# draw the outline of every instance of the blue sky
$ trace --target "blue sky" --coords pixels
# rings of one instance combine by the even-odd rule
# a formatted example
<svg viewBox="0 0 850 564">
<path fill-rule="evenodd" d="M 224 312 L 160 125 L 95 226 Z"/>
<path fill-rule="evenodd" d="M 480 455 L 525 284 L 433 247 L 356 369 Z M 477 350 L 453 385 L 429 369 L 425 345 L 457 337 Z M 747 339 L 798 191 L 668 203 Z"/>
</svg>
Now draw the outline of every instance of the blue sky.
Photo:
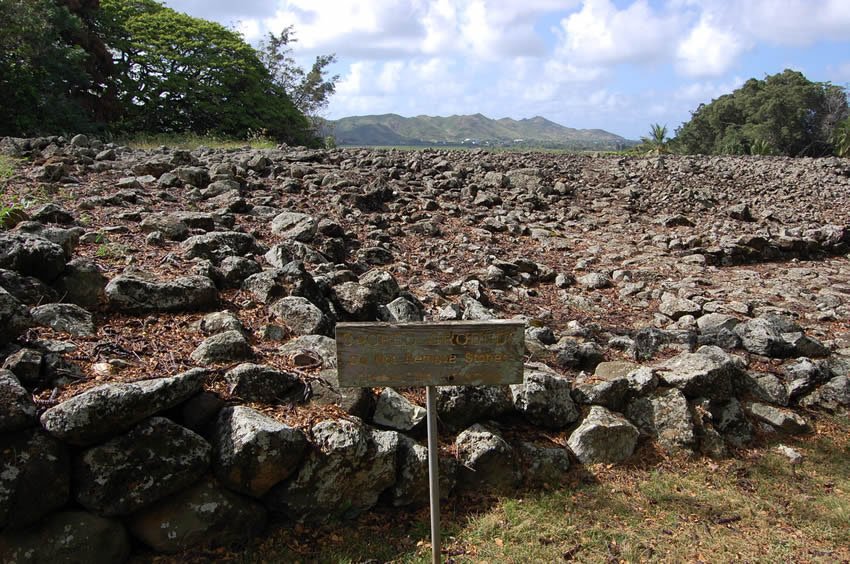
<svg viewBox="0 0 850 564">
<path fill-rule="evenodd" d="M 671 132 L 688 118 L 692 109 L 740 86 L 745 80 L 794 68 L 812 80 L 850 85 L 850 0 L 240 0 L 165 0 L 168 6 L 197 17 L 215 20 L 240 31 L 250 43 L 293 24 L 299 41 L 294 45 L 297 58 L 306 67 L 317 54 L 336 53 L 338 60 L 332 71 L 340 76 L 337 91 L 324 115 L 329 118 L 368 114 L 395 113 L 407 116 L 481 113 L 493 118 L 542 116 L 569 127 L 604 129 L 633 139 L 647 133 L 651 123 L 666 124 Z"/>
</svg>

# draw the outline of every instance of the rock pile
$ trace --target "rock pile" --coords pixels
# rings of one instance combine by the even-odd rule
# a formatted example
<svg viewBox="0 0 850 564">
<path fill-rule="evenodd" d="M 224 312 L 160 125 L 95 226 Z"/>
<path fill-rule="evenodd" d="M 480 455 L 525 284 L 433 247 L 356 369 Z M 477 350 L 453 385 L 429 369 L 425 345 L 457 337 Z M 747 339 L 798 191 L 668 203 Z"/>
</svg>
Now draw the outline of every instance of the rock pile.
<svg viewBox="0 0 850 564">
<path fill-rule="evenodd" d="M 525 381 L 506 387 L 441 387 L 437 411 L 454 454 L 441 460 L 442 492 L 509 492 L 518 487 L 557 483 L 573 463 L 623 463 L 648 440 L 673 455 L 724 457 L 767 436 L 810 432 L 819 410 L 844 411 L 850 404 L 850 164 L 838 159 L 660 157 L 643 159 L 487 152 L 335 150 L 133 150 L 89 139 L 0 139 L 0 151 L 26 159 L 6 189 L 28 206 L 0 234 L 0 452 L 0 554 L 14 562 L 61 560 L 71 553 L 95 563 L 126 560 L 133 538 L 160 552 L 177 552 L 195 544 L 243 541 L 263 529 L 270 513 L 308 522 L 354 517 L 380 503 L 402 506 L 427 502 L 427 451 L 422 444 L 423 410 L 413 390 L 340 389 L 336 376 L 334 325 L 340 321 L 398 321 L 516 318 L 527 320 Z M 531 440 L 540 427 L 561 442 Z"/>
</svg>

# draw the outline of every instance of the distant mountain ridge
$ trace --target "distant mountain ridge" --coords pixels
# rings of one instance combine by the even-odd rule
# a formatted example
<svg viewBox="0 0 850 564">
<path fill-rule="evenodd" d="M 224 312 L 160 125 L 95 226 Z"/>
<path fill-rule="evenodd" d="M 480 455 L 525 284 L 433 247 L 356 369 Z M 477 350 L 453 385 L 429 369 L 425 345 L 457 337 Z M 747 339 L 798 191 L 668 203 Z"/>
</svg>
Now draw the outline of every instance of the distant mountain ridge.
<svg viewBox="0 0 850 564">
<path fill-rule="evenodd" d="M 337 145 L 394 146 L 431 146 L 436 145 L 459 146 L 518 146 L 559 147 L 581 149 L 621 149 L 635 143 L 618 135 L 599 129 L 576 129 L 563 126 L 539 116 L 517 120 L 509 118 L 491 119 L 479 113 L 472 115 L 455 115 L 447 117 L 421 115 L 409 118 L 394 114 L 355 116 L 328 121 L 322 132 L 326 135 L 334 135 Z"/>
</svg>

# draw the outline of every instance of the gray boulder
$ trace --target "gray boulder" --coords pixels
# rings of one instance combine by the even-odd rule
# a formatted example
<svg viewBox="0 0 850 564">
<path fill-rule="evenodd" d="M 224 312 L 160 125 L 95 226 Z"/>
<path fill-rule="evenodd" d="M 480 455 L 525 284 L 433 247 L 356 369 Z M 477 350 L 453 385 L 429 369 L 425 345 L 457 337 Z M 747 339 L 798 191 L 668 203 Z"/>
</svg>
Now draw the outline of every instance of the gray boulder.
<svg viewBox="0 0 850 564">
<path fill-rule="evenodd" d="M 52 242 L 45 238 L 34 234 L 15 232 L 1 232 L 0 237 L 0 268 L 13 270 L 23 275 L 37 278 L 48 284 L 54 281 L 64 269 L 68 256 L 62 246 Z"/>
<path fill-rule="evenodd" d="M 247 363 L 242 363 L 225 373 L 225 379 L 229 385 L 229 392 L 247 402 L 282 403 L 302 398 L 304 393 L 304 386 L 298 377 L 290 373 L 278 370 L 270 366 Z"/>
<path fill-rule="evenodd" d="M 95 263 L 83 258 L 76 258 L 67 263 L 66 268 L 53 284 L 55 290 L 61 298 L 61 301 L 75 304 L 84 308 L 95 308 L 101 306 L 106 300 L 105 288 L 108 281 Z"/>
<path fill-rule="evenodd" d="M 209 466 L 212 448 L 202 437 L 164 417 L 153 417 L 141 423 L 128 432 L 104 443 L 81 452 L 74 461 L 75 499 L 84 507 L 104 516 L 121 516 L 128 515 L 158 500 L 175 493 L 194 483 L 202 476 Z"/>
<path fill-rule="evenodd" d="M 20 528 L 32 524 L 51 512 L 61 508 L 69 500 L 71 475 L 69 457 L 66 447 L 57 440 L 37 428 L 21 432 L 0 434 L 0 488 L 0 527 Z"/>
<path fill-rule="evenodd" d="M 37 324 L 48 327 L 56 331 L 64 332 L 74 336 L 88 336 L 96 334 L 92 314 L 81 307 L 70 303 L 54 303 L 35 307 L 30 310 L 31 317 Z"/>
<path fill-rule="evenodd" d="M 696 319 L 697 325 L 701 332 L 715 332 L 724 329 L 734 331 L 735 327 L 741 322 L 738 319 L 730 315 L 719 313 L 708 313 L 701 316 Z"/>
<path fill-rule="evenodd" d="M 817 385 L 822 383 L 829 379 L 830 373 L 828 366 L 820 361 L 814 362 L 807 358 L 800 358 L 783 367 L 782 374 L 784 380 L 788 391 L 789 399 L 793 400 L 800 396 L 812 391 Z"/>
<path fill-rule="evenodd" d="M 684 298 L 680 298 L 670 294 L 663 294 L 659 307 L 659 311 L 663 314 L 675 320 L 677 320 L 686 315 L 699 316 L 702 310 L 701 306 L 692 300 Z"/>
<path fill-rule="evenodd" d="M 580 375 L 575 381 L 572 396 L 576 402 L 582 404 L 601 405 L 609 409 L 617 411 L 622 410 L 627 396 L 630 390 L 630 383 L 627 377 L 630 369 L 634 366 L 629 363 L 625 363 L 621 366 L 616 363 L 603 363 L 598 364 L 593 376 Z"/>
<path fill-rule="evenodd" d="M 570 467 L 569 452 L 564 447 L 540 446 L 530 442 L 522 442 L 519 447 L 519 454 L 522 461 L 523 477 L 526 483 L 539 487 L 552 487 L 562 483 L 566 474 Z"/>
<path fill-rule="evenodd" d="M 394 430 L 407 432 L 422 425 L 426 416 L 426 410 L 410 402 L 403 396 L 391 388 L 385 387 L 378 398 L 372 421 L 377 425 Z"/>
<path fill-rule="evenodd" d="M 199 327 L 200 331 L 207 336 L 233 330 L 243 332 L 245 331 L 244 325 L 234 313 L 225 310 L 217 312 L 210 313 L 204 316 L 200 322 Z"/>
<path fill-rule="evenodd" d="M 14 431 L 36 425 L 38 421 L 38 412 L 30 394 L 22 385 L 14 373 L 6 369 L 0 369 L 0 433 Z"/>
<path fill-rule="evenodd" d="M 113 383 L 95 387 L 69 399 L 45 411 L 40 417 L 43 427 L 53 436 L 75 445 L 88 445 L 125 431 L 138 422 L 154 414 L 178 405 L 200 391 L 207 370 L 194 369 L 171 377 L 154 379 L 130 383 Z"/>
<path fill-rule="evenodd" d="M 585 288 L 597 290 L 611 287 L 613 283 L 611 278 L 608 274 L 595 272 L 586 274 L 577 278 L 578 284 Z"/>
<path fill-rule="evenodd" d="M 324 368 L 336 368 L 337 364 L 336 353 L 336 344 L 335 340 L 329 337 L 321 335 L 303 335 L 291 340 L 280 346 L 278 350 L 280 354 L 291 356 L 304 353 L 320 359 Z"/>
<path fill-rule="evenodd" d="M 310 242 L 315 236 L 317 231 L 318 223 L 316 219 L 306 214 L 288 211 L 279 214 L 273 218 L 271 226 L 272 233 L 286 239 L 292 239 L 302 242 Z"/>
<path fill-rule="evenodd" d="M 686 398 L 680 390 L 673 388 L 652 396 L 638 398 L 629 403 L 626 413 L 627 418 L 636 425 L 643 434 L 655 438 L 659 446 L 668 452 L 681 451 L 692 452 L 696 445 L 696 439 L 693 421 Z"/>
<path fill-rule="evenodd" d="M 790 397 L 788 389 L 784 382 L 777 376 L 771 373 L 756 373 L 747 374 L 744 380 L 744 384 L 747 390 L 753 394 L 757 399 L 780 406 L 788 406 Z"/>
<path fill-rule="evenodd" d="M 264 257 L 269 264 L 276 268 L 282 268 L 291 261 L 302 261 L 308 264 L 317 265 L 326 264 L 330 262 L 329 258 L 309 245 L 295 240 L 287 240 L 273 246 L 265 253 Z"/>
<path fill-rule="evenodd" d="M 209 309 L 217 305 L 218 299 L 217 290 L 212 280 L 204 276 L 187 276 L 168 281 L 151 280 L 135 274 L 122 274 L 112 279 L 107 285 L 105 289 L 109 307 L 115 311 L 128 312 L 154 312 L 158 311 L 169 312 L 192 311 Z"/>
<path fill-rule="evenodd" d="M 666 385 L 680 389 L 688 398 L 705 397 L 717 400 L 729 399 L 733 392 L 733 378 L 739 375 L 738 369 L 733 360 L 720 349 L 715 347 L 703 347 L 699 353 L 682 353 L 664 362 L 657 367 L 657 373 L 661 382 Z"/>
<path fill-rule="evenodd" d="M 782 432 L 789 434 L 803 434 L 809 432 L 811 429 L 807 421 L 799 415 L 789 410 L 755 402 L 746 405 L 745 409 L 750 415 L 759 420 Z"/>
<path fill-rule="evenodd" d="M 279 422 L 245 406 L 226 407 L 219 413 L 213 436 L 214 455 L 213 460 L 213 469 L 216 476 L 223 485 L 237 492 L 258 498 L 264 495 L 275 485 L 290 476 L 297 468 L 303 457 L 307 444 L 306 438 L 302 432 Z"/>
<path fill-rule="evenodd" d="M 547 370 L 538 370 L 525 368 L 522 383 L 509 386 L 515 409 L 533 424 L 547 428 L 558 429 L 565 427 L 578 420 L 579 414 L 570 394 L 570 382 L 565 378 Z"/>
<path fill-rule="evenodd" d="M 418 506 L 427 505 L 429 501 L 428 449 L 407 436 L 399 434 L 398 459 L 398 469 L 396 482 L 389 491 L 391 502 L 395 507 L 414 505 Z M 438 462 L 439 470 L 439 491 L 441 499 L 447 499 L 450 495 L 456 484 L 458 465 L 454 458 L 440 458 Z"/>
<path fill-rule="evenodd" d="M 379 306 L 379 317 L 384 321 L 398 323 L 423 321 L 424 316 L 421 308 L 416 304 L 405 297 L 399 297 L 384 306 Z"/>
<path fill-rule="evenodd" d="M 513 410 L 509 387 L 505 386 L 439 386 L 437 390 L 436 405 L 439 419 L 449 427 L 455 429 L 463 429 L 475 422 L 495 418 Z"/>
<path fill-rule="evenodd" d="M 34 324 L 30 316 L 28 308 L 23 305 L 20 301 L 0 286 L 0 345 L 6 344 L 14 340 Z"/>
<path fill-rule="evenodd" d="M 343 319 L 351 321 L 372 321 L 376 319 L 379 305 L 370 289 L 356 282 L 344 282 L 344 283 L 334 286 L 331 298 L 338 312 Z"/>
<path fill-rule="evenodd" d="M 316 448 L 310 452 L 295 478 L 272 489 L 264 499 L 268 507 L 298 521 L 319 522 L 335 518 L 352 518 L 371 508 L 376 504 L 381 493 L 391 487 L 396 481 L 396 463 L 399 435 L 393 431 L 377 431 L 354 419 L 321 422 L 311 429 Z"/>
<path fill-rule="evenodd" d="M 187 239 L 180 244 L 180 250 L 186 258 L 196 258 L 207 259 L 217 263 L 229 256 L 243 256 L 255 254 L 262 254 L 263 250 L 259 246 L 252 235 L 236 231 L 222 231 L 220 232 L 212 232 L 194 236 Z"/>
<path fill-rule="evenodd" d="M 390 272 L 382 269 L 372 269 L 359 277 L 358 283 L 366 288 L 375 302 L 380 305 L 388 304 L 394 300 L 399 296 L 400 290 L 398 283 Z"/>
<path fill-rule="evenodd" d="M 793 356 L 794 352 L 793 345 L 783 338 L 783 333 L 791 329 L 800 329 L 795 326 L 790 326 L 781 318 L 774 316 L 751 319 L 736 326 L 734 331 L 741 337 L 743 348 L 752 353 L 775 358 L 784 358 Z"/>
<path fill-rule="evenodd" d="M 376 399 L 371 388 L 359 387 L 343 387 L 339 386 L 337 371 L 334 367 L 320 371 L 315 381 L 308 382 L 310 401 L 320 405 L 336 405 L 345 412 L 365 420 L 371 420 L 375 409 Z"/>
<path fill-rule="evenodd" d="M 296 296 L 288 296 L 280 299 L 269 306 L 269 312 L 289 328 L 292 334 L 297 335 L 318 334 L 329 335 L 332 329 L 330 321 L 321 310 L 304 297 Z"/>
<path fill-rule="evenodd" d="M 654 369 L 647 367 L 640 367 L 628 373 L 626 377 L 628 384 L 630 397 L 639 397 L 653 392 L 656 388 L 658 384 L 658 378 Z"/>
<path fill-rule="evenodd" d="M 838 411 L 850 407 L 850 377 L 843 375 L 839 375 L 832 378 L 808 395 L 800 399 L 799 404 L 804 407 L 814 407 L 824 409 L 831 411 Z"/>
<path fill-rule="evenodd" d="M 459 434 L 455 441 L 459 461 L 461 465 L 458 475 L 458 488 L 467 491 L 495 493 L 506 493 L 518 486 L 522 478 L 517 453 L 495 429 L 476 423 Z"/>
<path fill-rule="evenodd" d="M 139 511 L 129 519 L 129 527 L 132 535 L 159 553 L 174 553 L 186 550 L 196 545 L 213 546 L 226 546 L 247 541 L 262 532 L 266 525 L 267 515 L 265 507 L 260 503 L 233 493 L 217 485 L 211 480 L 204 481 Z"/>
<path fill-rule="evenodd" d="M 53 302 L 59 299 L 57 292 L 40 280 L 34 277 L 22 275 L 12 270 L 0 269 L 0 288 L 4 289 L 22 303 L 32 306 Z"/>
<path fill-rule="evenodd" d="M 8 356 L 4 361 L 2 367 L 12 372 L 17 378 L 21 385 L 28 389 L 45 384 L 42 369 L 44 365 L 44 356 L 40 351 L 28 348 L 23 348 Z"/>
<path fill-rule="evenodd" d="M 569 437 L 568 442 L 569 447 L 580 461 L 585 464 L 606 463 L 617 463 L 623 461 L 633 454 L 639 435 L 638 429 L 623 417 L 600 406 L 592 406 L 587 416 Z"/>
<path fill-rule="evenodd" d="M 70 510 L 52 514 L 36 526 L 24 531 L 7 531 L 0 535 L 0 554 L 5 562 L 20 564 L 62 563 L 109 564 L 124 562 L 129 557 L 131 549 L 129 537 L 124 527 L 119 521 L 100 517 L 84 511 Z"/>
<path fill-rule="evenodd" d="M 31 212 L 30 219 L 41 223 L 71 224 L 75 221 L 73 215 L 66 209 L 54 203 L 50 202 L 42 205 Z"/>
<path fill-rule="evenodd" d="M 753 438 L 753 430 L 749 421 L 746 417 L 739 401 L 735 397 L 725 402 L 716 402 L 711 405 L 711 409 L 714 426 L 730 444 L 736 447 L 742 447 L 750 443 Z"/>
<path fill-rule="evenodd" d="M 227 363 L 246 359 L 252 357 L 252 348 L 242 332 L 237 330 L 230 330 L 207 337 L 191 354 L 190 358 L 196 363 L 205 366 L 218 363 Z"/>
<path fill-rule="evenodd" d="M 326 307 L 323 291 L 317 284 L 315 280 L 307 271 L 303 263 L 293 261 L 278 269 L 267 270 L 248 277 L 243 283 L 242 288 L 251 293 L 254 298 L 263 303 L 270 303 L 277 299 L 287 296 L 299 296 L 305 298 L 324 311 Z"/>
<path fill-rule="evenodd" d="M 472 320 L 483 321 L 495 319 L 495 315 L 486 308 L 481 302 L 470 296 L 465 295 L 460 298 L 460 304 L 463 310 L 462 319 L 465 320 Z"/>
<path fill-rule="evenodd" d="M 230 256 L 223 259 L 217 269 L 216 281 L 222 288 L 241 288 L 245 280 L 251 276 L 262 272 L 262 268 L 257 261 L 250 258 L 234 256 Z"/>
</svg>

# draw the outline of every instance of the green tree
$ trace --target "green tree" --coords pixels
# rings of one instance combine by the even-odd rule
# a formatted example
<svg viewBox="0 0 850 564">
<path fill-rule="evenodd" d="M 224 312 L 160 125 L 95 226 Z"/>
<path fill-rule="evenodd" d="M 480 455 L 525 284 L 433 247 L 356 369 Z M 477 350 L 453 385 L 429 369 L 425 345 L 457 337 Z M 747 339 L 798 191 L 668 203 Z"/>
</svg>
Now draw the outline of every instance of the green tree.
<svg viewBox="0 0 850 564">
<path fill-rule="evenodd" d="M 307 70 L 298 65 L 293 57 L 291 44 L 297 41 L 293 26 L 287 26 L 277 35 L 269 33 L 266 39 L 259 44 L 260 58 L 270 73 L 274 83 L 286 93 L 301 112 L 315 120 L 323 109 L 327 107 L 330 97 L 335 91 L 339 75 L 327 76 L 328 66 L 337 61 L 334 54 L 317 56 L 311 68 Z"/>
<path fill-rule="evenodd" d="M 0 135 L 32 135 L 46 133 L 77 132 L 90 129 L 92 124 L 92 112 L 80 101 L 86 94 L 97 88 L 87 71 L 88 53 L 68 39 L 80 36 L 84 26 L 82 21 L 66 7 L 51 0 L 0 0 L 0 99 Z"/>
<path fill-rule="evenodd" d="M 309 122 L 274 81 L 255 50 L 238 34 L 218 24 L 174 11 L 153 0 L 101 0 L 100 29 L 115 59 L 117 92 L 124 110 L 122 127 L 132 131 L 217 133 L 222 135 L 243 137 L 261 131 L 277 139 L 293 143 L 318 144 L 310 132 Z"/>
<path fill-rule="evenodd" d="M 667 135 L 668 131 L 667 126 L 656 123 L 651 125 L 649 137 L 641 137 L 641 144 L 638 148 L 641 152 L 651 154 L 663 154 L 669 152 L 668 139 Z"/>
<path fill-rule="evenodd" d="M 819 156 L 831 153 L 835 127 L 849 114 L 845 90 L 828 83 L 811 82 L 798 72 L 786 70 L 761 80 L 750 79 L 740 88 L 696 109 L 690 120 L 677 129 L 675 143 L 681 151 L 689 153 L 714 154 L 749 154 L 768 150 L 775 153 L 796 156 Z"/>
<path fill-rule="evenodd" d="M 833 142 L 836 155 L 840 157 L 850 157 L 850 117 L 848 117 L 835 128 Z"/>
</svg>

